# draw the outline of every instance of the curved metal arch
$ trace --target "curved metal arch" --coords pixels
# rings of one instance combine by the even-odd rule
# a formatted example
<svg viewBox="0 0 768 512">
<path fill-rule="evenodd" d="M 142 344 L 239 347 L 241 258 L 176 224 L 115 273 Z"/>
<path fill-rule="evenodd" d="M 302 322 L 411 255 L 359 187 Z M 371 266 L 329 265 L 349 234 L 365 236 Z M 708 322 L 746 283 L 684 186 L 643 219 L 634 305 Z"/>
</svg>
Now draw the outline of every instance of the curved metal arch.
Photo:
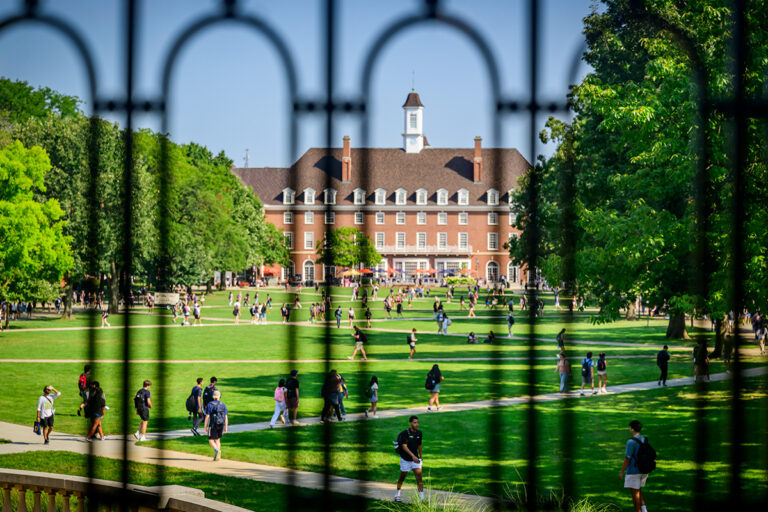
<svg viewBox="0 0 768 512">
<path fill-rule="evenodd" d="M 96 72 L 93 58 L 84 39 L 80 35 L 72 26 L 61 20 L 48 16 L 42 16 L 36 15 L 34 11 L 28 14 L 13 16 L 0 20 L 0 33 L 13 26 L 27 22 L 40 24 L 53 29 L 71 43 L 75 48 L 85 67 L 91 106 L 91 112 L 95 113 L 96 109 L 97 95 L 97 83 Z"/>
</svg>

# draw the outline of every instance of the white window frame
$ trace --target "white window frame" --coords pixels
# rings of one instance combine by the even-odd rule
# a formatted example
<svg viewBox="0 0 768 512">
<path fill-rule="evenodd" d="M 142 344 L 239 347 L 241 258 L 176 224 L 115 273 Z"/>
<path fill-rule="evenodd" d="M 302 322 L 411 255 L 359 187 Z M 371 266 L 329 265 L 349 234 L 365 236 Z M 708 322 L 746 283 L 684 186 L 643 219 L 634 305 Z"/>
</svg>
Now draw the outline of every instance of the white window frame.
<svg viewBox="0 0 768 512">
<path fill-rule="evenodd" d="M 514 189 L 510 189 L 507 193 L 508 197 L 508 204 L 512 204 L 513 202 L 513 195 Z"/>
<path fill-rule="evenodd" d="M 304 249 L 307 250 L 315 249 L 314 231 L 305 231 L 304 234 Z"/>
<path fill-rule="evenodd" d="M 378 249 L 382 249 L 385 247 L 386 237 L 386 233 L 384 232 L 375 232 L 375 246 L 378 251 Z"/>
<path fill-rule="evenodd" d="M 426 249 L 427 245 L 427 233 L 425 232 L 417 232 L 417 248 L 422 249 Z"/>
<path fill-rule="evenodd" d="M 359 188 L 354 190 L 353 197 L 353 201 L 355 205 L 361 205 L 365 204 L 365 190 Z"/>
<path fill-rule="evenodd" d="M 360 225 L 364 224 L 364 212 L 360 211 L 356 211 L 355 213 L 354 211 L 354 222 L 356 225 Z"/>
<path fill-rule="evenodd" d="M 448 233 L 446 232 L 438 232 L 437 235 L 437 246 L 439 249 L 443 249 L 447 248 L 448 244 Z"/>
<path fill-rule="evenodd" d="M 448 191 L 445 189 L 438 189 L 437 192 L 437 204 L 440 205 L 447 205 L 448 203 Z"/>
<path fill-rule="evenodd" d="M 487 221 L 488 225 L 498 225 L 498 213 L 494 212 L 489 212 L 487 215 Z"/>
<path fill-rule="evenodd" d="M 314 212 L 308 211 L 306 211 L 304 217 L 304 221 L 305 225 L 313 225 L 314 223 Z"/>
<path fill-rule="evenodd" d="M 416 192 L 416 204 L 419 205 L 425 205 L 427 204 L 428 192 L 426 189 L 418 189 Z"/>
<path fill-rule="evenodd" d="M 289 249 L 292 250 L 294 249 L 294 234 L 293 232 L 285 231 L 283 234 L 287 240 Z"/>
<path fill-rule="evenodd" d="M 315 204 L 315 190 L 311 188 L 306 188 L 304 191 L 304 204 L 312 205 Z"/>
<path fill-rule="evenodd" d="M 283 224 L 293 224 L 294 222 L 294 217 L 293 212 L 289 211 L 287 211 L 283 213 Z"/>
<path fill-rule="evenodd" d="M 457 242 L 459 249 L 468 249 L 469 247 L 469 233 L 467 232 L 459 232 L 457 238 Z M 462 245 L 462 238 L 464 238 L 464 242 Z"/>
<path fill-rule="evenodd" d="M 497 190 L 493 189 L 489 189 L 486 194 L 488 207 L 489 206 L 497 206 L 499 203 L 499 193 Z"/>
<path fill-rule="evenodd" d="M 459 212 L 458 215 L 458 224 L 461 225 L 468 225 L 468 213 L 466 212 Z"/>
<path fill-rule="evenodd" d="M 448 216 L 447 212 L 438 212 L 437 217 L 437 224 L 440 225 L 447 225 L 448 223 Z"/>
<path fill-rule="evenodd" d="M 405 225 L 406 223 L 406 213 L 404 212 L 396 212 L 396 225 Z"/>
<path fill-rule="evenodd" d="M 386 195 L 387 193 L 385 189 L 384 189 L 379 188 L 375 190 L 375 204 L 378 205 L 382 205 L 386 204 Z"/>
<path fill-rule="evenodd" d="M 427 213 L 425 212 L 417 212 L 417 225 L 426 225 L 427 221 Z"/>
<path fill-rule="evenodd" d="M 294 190 L 289 188 L 285 188 L 284 190 L 283 188 L 283 204 L 286 205 L 293 205 L 295 202 L 295 192 Z"/>
<path fill-rule="evenodd" d="M 469 203 L 469 191 L 465 189 L 460 189 L 458 192 L 458 197 L 457 195 L 459 205 L 468 205 Z"/>
<path fill-rule="evenodd" d="M 407 237 L 405 232 L 396 232 L 396 248 L 400 249 L 404 249 L 406 247 Z"/>
<path fill-rule="evenodd" d="M 324 219 L 326 225 L 333 225 L 335 222 L 335 212 L 331 211 L 332 212 L 325 212 Z"/>
<path fill-rule="evenodd" d="M 336 203 L 336 190 L 331 188 L 328 188 L 324 190 L 324 204 L 329 205 L 335 205 Z"/>
<path fill-rule="evenodd" d="M 396 205 L 405 205 L 407 202 L 407 193 L 406 189 L 398 188 L 395 193 Z"/>
<path fill-rule="evenodd" d="M 415 112 L 410 112 L 409 115 L 409 128 L 412 129 L 417 129 L 418 127 L 418 114 Z"/>
<path fill-rule="evenodd" d="M 487 250 L 491 250 L 495 251 L 498 250 L 499 245 L 498 244 L 498 234 L 495 232 L 491 232 L 487 233 Z"/>
<path fill-rule="evenodd" d="M 519 233 L 511 232 L 509 232 L 508 235 L 508 240 L 511 240 L 512 238 L 519 239 Z"/>
<path fill-rule="evenodd" d="M 511 212 L 510 211 L 508 218 L 509 216 L 509 224 L 510 226 L 515 224 L 516 220 L 516 214 Z"/>
<path fill-rule="evenodd" d="M 378 225 L 384 225 L 385 223 L 385 213 L 383 212 L 376 212 L 375 215 L 375 224 Z"/>
</svg>

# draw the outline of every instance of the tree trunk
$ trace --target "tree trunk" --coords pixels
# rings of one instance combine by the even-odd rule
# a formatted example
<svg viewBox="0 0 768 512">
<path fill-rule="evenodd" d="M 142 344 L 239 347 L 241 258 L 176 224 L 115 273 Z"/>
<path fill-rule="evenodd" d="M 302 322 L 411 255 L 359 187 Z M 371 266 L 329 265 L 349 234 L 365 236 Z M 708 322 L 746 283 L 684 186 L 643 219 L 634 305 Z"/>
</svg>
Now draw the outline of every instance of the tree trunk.
<svg viewBox="0 0 768 512">
<path fill-rule="evenodd" d="M 670 315 L 669 323 L 667 328 L 666 335 L 667 338 L 678 339 L 691 339 L 687 332 L 685 322 L 685 315 L 681 313 L 674 315 Z"/>
<path fill-rule="evenodd" d="M 719 358 L 722 356 L 727 327 L 727 322 L 726 317 L 715 319 L 715 345 L 712 354 L 709 356 L 712 358 Z"/>
<path fill-rule="evenodd" d="M 211 294 L 212 292 L 213 281 L 214 279 L 212 276 L 206 283 L 206 289 L 205 293 L 207 294 Z"/>
<path fill-rule="evenodd" d="M 110 272 L 111 270 L 110 282 L 109 309 L 110 313 L 115 314 L 119 313 L 119 289 L 120 291 L 119 273 L 115 261 L 110 261 Z"/>
<path fill-rule="evenodd" d="M 635 306 L 635 298 L 631 298 L 633 299 L 629 301 L 627 305 L 627 312 L 625 318 L 625 320 L 637 320 L 637 314 Z"/>
<path fill-rule="evenodd" d="M 64 294 L 64 304 L 63 317 L 67 319 L 72 319 L 73 315 L 72 313 L 73 309 L 72 298 L 72 286 L 70 282 L 70 278 L 68 275 L 65 279 L 66 284 Z"/>
</svg>

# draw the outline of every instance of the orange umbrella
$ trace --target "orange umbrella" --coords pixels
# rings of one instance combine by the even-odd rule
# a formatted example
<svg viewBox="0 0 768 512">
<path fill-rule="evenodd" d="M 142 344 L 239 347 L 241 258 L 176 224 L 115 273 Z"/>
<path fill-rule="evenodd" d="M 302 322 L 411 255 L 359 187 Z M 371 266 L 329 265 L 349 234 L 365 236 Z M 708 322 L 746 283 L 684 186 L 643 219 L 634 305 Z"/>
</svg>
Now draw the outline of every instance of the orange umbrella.
<svg viewBox="0 0 768 512">
<path fill-rule="evenodd" d="M 362 274 L 372 274 L 373 272 L 372 270 L 365 268 L 358 271 Z"/>
<path fill-rule="evenodd" d="M 418 274 L 425 273 L 429 273 L 429 270 L 423 269 L 416 269 L 411 273 Z"/>
<path fill-rule="evenodd" d="M 433 274 L 437 273 L 437 270 L 436 270 L 432 268 L 429 269 L 424 272 L 430 273 L 428 274 Z"/>
<path fill-rule="evenodd" d="M 466 269 L 460 269 L 459 273 L 464 274 L 468 274 L 472 272 L 470 271 L 472 270 L 464 268 Z"/>
</svg>

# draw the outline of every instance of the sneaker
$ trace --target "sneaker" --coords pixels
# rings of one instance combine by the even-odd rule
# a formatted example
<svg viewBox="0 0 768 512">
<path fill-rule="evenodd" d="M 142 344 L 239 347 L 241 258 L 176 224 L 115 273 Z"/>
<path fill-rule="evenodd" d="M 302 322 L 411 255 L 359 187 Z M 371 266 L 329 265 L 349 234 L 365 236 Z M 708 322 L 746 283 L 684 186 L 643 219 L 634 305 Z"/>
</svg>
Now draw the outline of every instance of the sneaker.
<svg viewBox="0 0 768 512">
<path fill-rule="evenodd" d="M 219 451 L 215 450 L 214 453 L 213 461 L 218 461 L 220 457 Z"/>
<path fill-rule="evenodd" d="M 394 498 L 395 503 L 396 502 L 400 502 L 402 501 L 400 496 L 398 495 L 397 494 Z"/>
<path fill-rule="evenodd" d="M 135 434 L 134 432 L 134 437 L 138 440 L 140 440 L 140 433 L 138 430 Z"/>
<path fill-rule="evenodd" d="M 81 416 L 82 410 L 81 408 L 78 408 L 77 412 L 77 416 Z"/>
<path fill-rule="evenodd" d="M 427 410 L 427 412 L 432 412 L 432 411 L 431 407 L 428 407 Z"/>
<path fill-rule="evenodd" d="M 594 395 L 598 393 L 598 392 L 593 390 L 592 394 Z"/>
<path fill-rule="evenodd" d="M 47 445 L 49 444 L 49 439 L 45 439 L 47 440 L 44 440 L 44 444 Z"/>
<path fill-rule="evenodd" d="M 106 435 L 103 436 L 99 438 L 96 438 L 100 441 L 104 441 L 106 439 Z"/>
<path fill-rule="evenodd" d="M 379 416 L 375 414 L 372 416 L 374 419 L 378 419 L 379 417 Z"/>
<path fill-rule="evenodd" d="M 195 428 L 192 428 L 191 431 L 193 435 L 194 436 L 198 436 L 199 434 Z"/>
<path fill-rule="evenodd" d="M 368 410 L 366 410 L 365 413 L 364 412 L 366 418 L 370 417 L 369 416 Z"/>
<path fill-rule="evenodd" d="M 139 440 L 140 441 L 145 441 L 147 440 L 145 436 L 143 435 L 142 435 Z"/>
<path fill-rule="evenodd" d="M 93 440 L 94 439 L 90 437 L 86 437 L 86 441 L 88 442 L 92 442 Z"/>
<path fill-rule="evenodd" d="M 349 356 L 348 359 L 351 360 L 353 359 L 352 356 Z"/>
<path fill-rule="evenodd" d="M 584 391 L 582 391 L 584 390 L 580 391 L 580 395 L 583 396 L 584 396 Z"/>
<path fill-rule="evenodd" d="M 286 423 L 284 416 L 281 415 L 279 419 L 283 425 L 284 424 Z"/>
</svg>

